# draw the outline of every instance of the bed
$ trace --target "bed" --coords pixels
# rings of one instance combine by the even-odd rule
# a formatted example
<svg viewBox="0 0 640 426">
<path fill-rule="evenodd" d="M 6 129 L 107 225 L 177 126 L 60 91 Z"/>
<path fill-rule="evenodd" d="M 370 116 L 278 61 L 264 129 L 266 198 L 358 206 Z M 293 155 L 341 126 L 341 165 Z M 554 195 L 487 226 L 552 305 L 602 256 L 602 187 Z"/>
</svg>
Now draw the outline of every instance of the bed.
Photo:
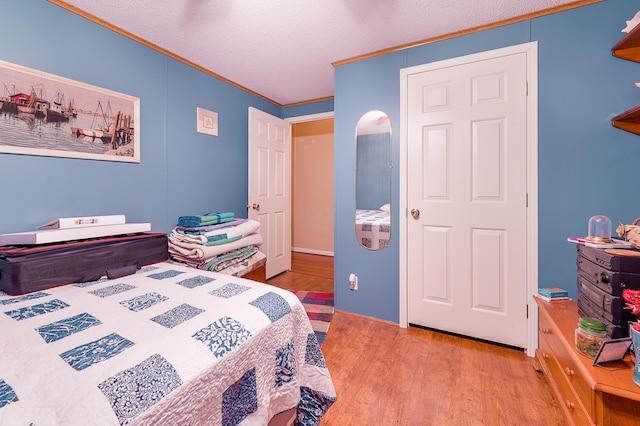
<svg viewBox="0 0 640 426">
<path fill-rule="evenodd" d="M 0 424 L 23 425 L 157 425 L 161 424 L 200 425 L 266 425 L 294 411 L 299 425 L 316 425 L 337 396 L 322 353 L 303 306 L 293 292 L 229 275 L 199 270 L 168 262 L 144 266 L 135 274 L 112 280 L 104 277 L 97 281 L 68 285 L 19 296 L 10 296 L 0 292 L 0 329 Z"/>
<path fill-rule="evenodd" d="M 390 219 L 390 212 L 382 210 L 375 210 L 357 209 L 355 219 L 355 229 L 358 242 L 363 246 L 369 249 L 375 250 L 383 248 L 389 244 L 391 228 Z"/>
</svg>

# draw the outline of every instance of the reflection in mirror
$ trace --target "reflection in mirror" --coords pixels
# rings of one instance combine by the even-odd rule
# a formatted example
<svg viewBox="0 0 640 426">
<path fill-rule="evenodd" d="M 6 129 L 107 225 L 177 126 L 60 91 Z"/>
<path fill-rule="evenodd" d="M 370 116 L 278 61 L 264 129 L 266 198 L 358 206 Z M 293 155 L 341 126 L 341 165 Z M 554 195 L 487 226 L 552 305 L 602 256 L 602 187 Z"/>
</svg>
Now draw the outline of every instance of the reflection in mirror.
<svg viewBox="0 0 640 426">
<path fill-rule="evenodd" d="M 361 246 L 371 250 L 380 250 L 388 245 L 391 237 L 391 125 L 389 117 L 383 112 L 378 110 L 368 112 L 361 117 L 356 126 L 356 161 L 355 178 L 356 194 L 355 231 L 357 240 Z"/>
</svg>

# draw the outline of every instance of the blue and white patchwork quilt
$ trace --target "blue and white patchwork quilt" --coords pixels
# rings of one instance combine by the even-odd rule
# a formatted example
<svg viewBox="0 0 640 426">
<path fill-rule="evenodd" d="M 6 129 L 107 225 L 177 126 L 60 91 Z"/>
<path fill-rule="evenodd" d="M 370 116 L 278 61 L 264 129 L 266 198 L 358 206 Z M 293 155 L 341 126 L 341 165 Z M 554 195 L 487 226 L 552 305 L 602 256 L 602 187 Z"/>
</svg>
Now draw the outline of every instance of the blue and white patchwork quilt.
<svg viewBox="0 0 640 426">
<path fill-rule="evenodd" d="M 367 248 L 376 250 L 386 247 L 389 243 L 391 235 L 391 230 L 390 213 L 380 210 L 369 210 L 357 209 L 355 219 L 355 230 L 357 239 L 360 244 Z"/>
<path fill-rule="evenodd" d="M 160 263 L 145 267 L 133 275 L 113 280 L 104 278 L 93 282 L 69 285 L 19 296 L 10 296 L 0 292 L 0 425 L 266 425 L 275 415 L 296 407 L 298 425 L 316 425 L 336 398 L 335 390 L 322 353 L 303 307 L 298 298 L 291 292 L 257 282 L 169 263 Z"/>
</svg>

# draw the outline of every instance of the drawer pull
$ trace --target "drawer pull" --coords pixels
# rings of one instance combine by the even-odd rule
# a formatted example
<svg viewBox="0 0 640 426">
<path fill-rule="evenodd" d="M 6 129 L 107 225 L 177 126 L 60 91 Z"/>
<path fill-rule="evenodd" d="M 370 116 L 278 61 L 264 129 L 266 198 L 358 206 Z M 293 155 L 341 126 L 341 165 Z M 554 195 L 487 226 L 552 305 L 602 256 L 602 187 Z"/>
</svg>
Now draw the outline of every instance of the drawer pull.
<svg viewBox="0 0 640 426">
<path fill-rule="evenodd" d="M 570 369 L 567 367 L 566 366 L 565 371 L 564 369 L 566 375 L 570 377 L 573 377 L 575 373 L 574 372 L 574 371 Z"/>
<path fill-rule="evenodd" d="M 546 360 L 550 359 L 550 355 L 545 352 L 544 351 L 542 355 L 545 360 Z"/>
<path fill-rule="evenodd" d="M 541 330 L 543 334 L 551 334 L 551 330 L 547 328 L 544 328 Z"/>
<path fill-rule="evenodd" d="M 573 410 L 575 407 L 574 403 L 567 400 L 566 402 L 565 400 L 565 404 L 568 409 Z"/>
</svg>

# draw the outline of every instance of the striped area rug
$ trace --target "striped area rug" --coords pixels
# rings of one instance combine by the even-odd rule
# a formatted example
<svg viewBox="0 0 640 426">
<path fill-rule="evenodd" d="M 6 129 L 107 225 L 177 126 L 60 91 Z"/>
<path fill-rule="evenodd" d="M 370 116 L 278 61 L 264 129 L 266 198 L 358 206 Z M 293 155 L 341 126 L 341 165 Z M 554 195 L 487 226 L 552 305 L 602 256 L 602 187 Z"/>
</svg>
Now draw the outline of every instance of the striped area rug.
<svg viewBox="0 0 640 426">
<path fill-rule="evenodd" d="M 334 312 L 334 293 L 306 291 L 293 291 L 302 303 L 309 318 L 313 329 L 321 347 L 325 343 L 327 334 Z"/>
</svg>

